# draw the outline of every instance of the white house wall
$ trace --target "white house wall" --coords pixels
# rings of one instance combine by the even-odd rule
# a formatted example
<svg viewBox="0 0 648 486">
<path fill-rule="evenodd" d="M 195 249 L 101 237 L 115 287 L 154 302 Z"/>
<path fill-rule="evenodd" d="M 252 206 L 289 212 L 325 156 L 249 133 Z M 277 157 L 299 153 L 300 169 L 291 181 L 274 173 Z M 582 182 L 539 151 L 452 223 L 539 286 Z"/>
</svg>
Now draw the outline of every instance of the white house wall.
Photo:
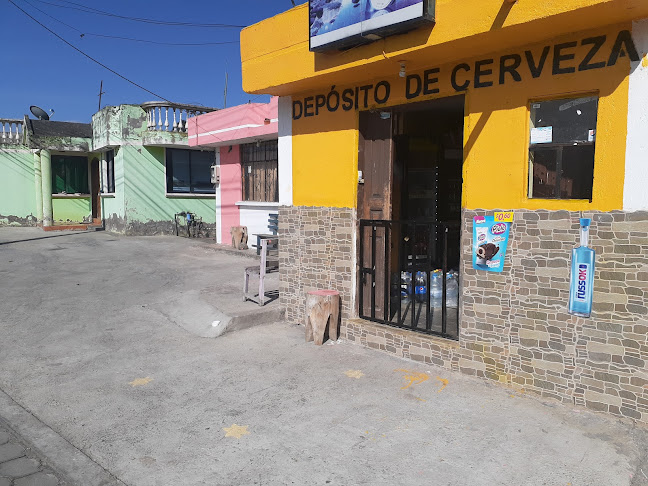
<svg viewBox="0 0 648 486">
<path fill-rule="evenodd" d="M 283 206 L 291 206 L 293 202 L 293 191 L 292 184 L 293 180 L 292 167 L 292 99 L 289 95 L 288 97 L 280 97 L 278 101 L 278 167 L 279 189 L 279 203 Z"/>
<path fill-rule="evenodd" d="M 629 211 L 648 210 L 648 54 L 648 18 L 640 21 L 633 22 L 633 38 L 638 51 L 644 58 L 638 62 L 632 62 L 629 85 L 628 122 L 624 194 L 624 210 Z"/>
<path fill-rule="evenodd" d="M 252 206 L 239 204 L 240 214 L 240 221 L 242 226 L 246 226 L 248 230 L 248 246 L 256 245 L 256 234 L 269 234 L 268 221 L 270 214 L 278 214 L 278 208 L 276 205 L 272 206 Z"/>
</svg>

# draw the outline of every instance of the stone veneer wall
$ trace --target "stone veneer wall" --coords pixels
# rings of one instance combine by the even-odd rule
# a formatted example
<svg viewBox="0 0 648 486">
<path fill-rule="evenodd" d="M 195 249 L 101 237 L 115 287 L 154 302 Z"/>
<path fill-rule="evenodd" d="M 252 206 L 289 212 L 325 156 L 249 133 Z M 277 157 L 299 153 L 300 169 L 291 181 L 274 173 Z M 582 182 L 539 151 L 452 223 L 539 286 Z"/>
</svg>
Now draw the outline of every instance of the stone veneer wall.
<svg viewBox="0 0 648 486">
<path fill-rule="evenodd" d="M 283 206 L 279 208 L 280 262 L 280 300 L 286 311 L 286 319 L 291 322 L 303 324 L 305 308 L 305 293 L 310 290 L 321 289 L 334 289 L 340 292 L 342 305 L 341 314 L 344 319 L 352 315 L 353 299 L 353 279 L 355 250 L 353 239 L 355 224 L 355 209 L 341 208 Z"/>
<path fill-rule="evenodd" d="M 488 214 L 493 211 L 464 211 L 462 247 L 463 259 L 460 335 L 459 343 L 426 336 L 357 319 L 343 319 L 342 336 L 351 341 L 415 360 L 505 383 L 545 397 L 648 423 L 648 212 L 610 212 L 526 211 L 516 210 L 504 273 L 492 273 L 473 270 L 471 260 L 472 220 L 474 216 Z M 590 235 L 591 243 L 597 253 L 593 316 L 588 319 L 571 316 L 566 311 L 569 291 L 570 254 L 579 236 L 579 221 L 580 216 L 593 218 Z"/>
</svg>

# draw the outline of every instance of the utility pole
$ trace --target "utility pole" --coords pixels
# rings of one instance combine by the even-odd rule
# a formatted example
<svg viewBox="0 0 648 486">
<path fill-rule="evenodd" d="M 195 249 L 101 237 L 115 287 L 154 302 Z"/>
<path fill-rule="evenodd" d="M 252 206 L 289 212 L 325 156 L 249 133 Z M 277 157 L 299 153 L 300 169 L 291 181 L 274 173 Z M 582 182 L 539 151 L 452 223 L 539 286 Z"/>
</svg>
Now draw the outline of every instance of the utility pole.
<svg viewBox="0 0 648 486">
<path fill-rule="evenodd" d="M 102 110 L 101 109 L 101 103 L 102 95 L 106 93 L 102 91 L 103 81 L 102 79 L 100 85 L 99 96 L 98 94 L 99 100 L 98 111 Z"/>
<path fill-rule="evenodd" d="M 228 82 L 228 73 L 226 70 L 225 76 L 225 80 L 224 99 L 224 108 L 227 108 L 227 100 Z"/>
</svg>

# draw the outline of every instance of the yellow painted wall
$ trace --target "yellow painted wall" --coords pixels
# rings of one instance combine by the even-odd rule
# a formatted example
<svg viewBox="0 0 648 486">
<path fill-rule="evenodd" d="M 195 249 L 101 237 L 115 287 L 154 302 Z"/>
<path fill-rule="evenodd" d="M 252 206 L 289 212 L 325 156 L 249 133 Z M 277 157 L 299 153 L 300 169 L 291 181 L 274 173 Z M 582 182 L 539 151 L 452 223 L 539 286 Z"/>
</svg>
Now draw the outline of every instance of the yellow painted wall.
<svg viewBox="0 0 648 486">
<path fill-rule="evenodd" d="M 518 53 L 524 58 L 524 49 L 530 49 L 538 60 L 544 46 L 562 42 L 577 41 L 596 35 L 608 35 L 607 42 L 593 62 L 607 59 L 619 31 L 632 28 L 629 23 L 619 25 L 561 36 L 530 46 L 512 48 L 504 46 L 489 56 L 456 59 L 451 64 L 437 65 L 432 57 L 418 62 L 425 67 L 419 70 L 408 69 L 408 73 L 422 73 L 424 68 L 439 67 L 439 94 L 417 97 L 414 102 L 458 94 L 451 86 L 450 75 L 453 67 L 462 61 L 474 67 L 474 61 L 488 57 L 495 58 L 495 74 L 486 78 L 495 82 L 494 86 L 467 90 L 465 112 L 463 205 L 467 208 L 507 208 L 593 210 L 607 210 L 622 209 L 627 114 L 629 61 L 627 56 L 620 59 L 615 66 L 569 74 L 552 75 L 551 53 L 542 75 L 534 80 L 523 62 L 520 72 L 523 81 L 499 85 L 497 71 L 499 55 Z M 527 199 L 529 119 L 528 108 L 530 101 L 546 98 L 575 97 L 594 93 L 600 95 L 593 195 L 593 201 Z M 316 116 L 293 121 L 293 203 L 298 206 L 356 207 L 357 202 L 358 112 L 354 110 L 330 112 L 325 109 Z M 368 107 L 381 109 L 410 102 L 405 98 L 405 81 L 395 70 L 390 77 L 364 78 L 361 83 L 335 86 L 337 91 L 363 84 L 374 84 L 381 80 L 389 80 L 392 92 L 387 105 Z M 329 93 L 329 87 L 293 94 L 293 100 L 302 100 L 307 96 Z M 589 50 L 589 45 L 575 48 L 576 61 L 565 64 L 577 66 Z"/>
<path fill-rule="evenodd" d="M 344 112 L 340 110 L 336 114 L 326 113 L 316 117 L 307 118 L 298 123 L 293 123 L 293 201 L 294 205 L 337 207 L 355 207 L 357 194 L 358 138 L 358 114 L 354 111 Z"/>
<path fill-rule="evenodd" d="M 514 4 L 504 0 L 436 0 L 436 25 L 421 27 L 407 34 L 393 36 L 343 52 L 309 53 L 308 29 L 309 21 L 307 3 L 242 30 L 241 35 L 241 50 L 243 87 L 246 92 L 285 95 L 333 84 L 354 83 L 361 80 L 390 75 L 398 70 L 398 61 L 406 60 L 411 69 L 418 69 L 430 64 L 431 59 L 438 64 L 497 51 L 504 46 L 511 47 L 534 43 L 569 32 L 598 28 L 648 17 L 648 0 L 517 0 Z"/>
</svg>

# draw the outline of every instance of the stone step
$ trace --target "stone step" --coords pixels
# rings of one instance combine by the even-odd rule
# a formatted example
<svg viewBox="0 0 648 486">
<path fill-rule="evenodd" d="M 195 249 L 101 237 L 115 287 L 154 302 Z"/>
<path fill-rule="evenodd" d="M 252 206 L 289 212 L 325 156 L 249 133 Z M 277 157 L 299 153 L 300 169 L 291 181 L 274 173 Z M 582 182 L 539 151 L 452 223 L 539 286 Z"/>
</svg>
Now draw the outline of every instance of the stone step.
<svg viewBox="0 0 648 486">
<path fill-rule="evenodd" d="M 79 231 L 98 230 L 102 228 L 101 224 L 92 223 L 90 224 L 56 224 L 51 226 L 43 227 L 43 231 Z"/>
</svg>

